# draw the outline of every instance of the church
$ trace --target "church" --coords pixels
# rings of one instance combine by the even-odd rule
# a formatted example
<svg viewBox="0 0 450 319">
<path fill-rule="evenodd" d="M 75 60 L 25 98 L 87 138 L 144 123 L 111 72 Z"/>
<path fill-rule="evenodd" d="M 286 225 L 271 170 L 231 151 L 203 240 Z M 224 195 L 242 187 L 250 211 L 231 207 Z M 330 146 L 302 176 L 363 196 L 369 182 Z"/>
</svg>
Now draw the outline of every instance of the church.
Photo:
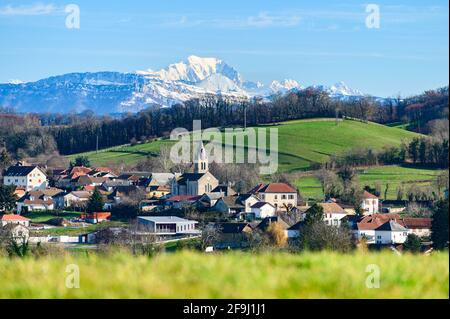
<svg viewBox="0 0 450 319">
<path fill-rule="evenodd" d="M 219 181 L 209 172 L 209 163 L 205 148 L 202 142 L 195 161 L 194 162 L 194 173 L 185 173 L 177 178 L 172 180 L 171 189 L 171 193 L 173 196 L 178 195 L 184 195 L 193 196 L 200 195 L 211 192 L 215 188 L 219 185 Z"/>
</svg>

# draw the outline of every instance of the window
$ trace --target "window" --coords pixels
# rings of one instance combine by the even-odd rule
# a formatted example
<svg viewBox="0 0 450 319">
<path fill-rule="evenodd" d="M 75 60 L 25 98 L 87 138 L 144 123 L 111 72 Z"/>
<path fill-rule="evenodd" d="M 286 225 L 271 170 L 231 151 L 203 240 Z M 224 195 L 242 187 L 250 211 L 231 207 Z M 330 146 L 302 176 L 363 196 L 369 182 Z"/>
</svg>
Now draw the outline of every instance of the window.
<svg viewBox="0 0 450 319">
<path fill-rule="evenodd" d="M 377 239 L 381 239 L 381 236 L 379 235 L 378 234 Z"/>
<path fill-rule="evenodd" d="M 294 199 L 294 195 L 291 194 L 289 195 L 288 196 L 289 199 Z"/>
<path fill-rule="evenodd" d="M 277 200 L 278 196 L 279 195 L 274 195 L 274 199 Z"/>
<path fill-rule="evenodd" d="M 286 195 L 284 193 L 282 196 L 282 199 L 286 199 Z"/>
</svg>

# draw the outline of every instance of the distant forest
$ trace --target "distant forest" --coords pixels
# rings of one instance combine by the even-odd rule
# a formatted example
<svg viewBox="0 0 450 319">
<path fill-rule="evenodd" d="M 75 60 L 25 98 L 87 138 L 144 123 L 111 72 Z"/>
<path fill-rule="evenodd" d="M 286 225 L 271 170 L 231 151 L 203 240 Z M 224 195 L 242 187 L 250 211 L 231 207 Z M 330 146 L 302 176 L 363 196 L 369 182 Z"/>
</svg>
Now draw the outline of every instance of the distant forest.
<svg viewBox="0 0 450 319">
<path fill-rule="evenodd" d="M 248 126 L 300 119 L 320 117 L 350 117 L 365 121 L 372 121 L 384 124 L 405 123 L 407 129 L 437 137 L 448 142 L 448 87 L 427 91 L 419 95 L 403 99 L 392 99 L 382 104 L 370 97 L 340 101 L 332 99 L 322 90 L 308 89 L 278 97 L 269 102 L 258 100 L 230 103 L 218 96 L 212 95 L 178 104 L 170 108 L 153 108 L 144 110 L 136 114 L 123 115 L 120 119 L 106 116 L 99 117 L 90 111 L 80 114 L 29 114 L 23 115 L 0 109 L 0 148 L 5 147 L 11 157 L 18 159 L 58 152 L 63 155 L 95 150 L 98 144 L 99 149 L 125 144 L 135 141 L 146 141 L 157 137 L 168 136 L 173 128 L 180 127 L 191 129 L 193 120 L 202 120 L 202 128 L 213 127 L 244 126 L 244 117 Z"/>
</svg>

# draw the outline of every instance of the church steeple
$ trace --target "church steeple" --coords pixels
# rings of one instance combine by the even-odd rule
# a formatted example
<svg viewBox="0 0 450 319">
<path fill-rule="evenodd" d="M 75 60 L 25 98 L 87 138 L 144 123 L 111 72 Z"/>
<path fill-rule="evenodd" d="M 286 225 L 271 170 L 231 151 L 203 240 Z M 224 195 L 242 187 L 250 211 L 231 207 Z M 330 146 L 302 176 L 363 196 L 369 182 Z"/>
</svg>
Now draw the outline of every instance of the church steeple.
<svg viewBox="0 0 450 319">
<path fill-rule="evenodd" d="M 208 165 L 209 163 L 205 148 L 204 147 L 203 142 L 200 142 L 200 147 L 198 151 L 196 159 L 194 163 L 194 169 L 195 173 L 205 173 L 209 171 Z"/>
</svg>

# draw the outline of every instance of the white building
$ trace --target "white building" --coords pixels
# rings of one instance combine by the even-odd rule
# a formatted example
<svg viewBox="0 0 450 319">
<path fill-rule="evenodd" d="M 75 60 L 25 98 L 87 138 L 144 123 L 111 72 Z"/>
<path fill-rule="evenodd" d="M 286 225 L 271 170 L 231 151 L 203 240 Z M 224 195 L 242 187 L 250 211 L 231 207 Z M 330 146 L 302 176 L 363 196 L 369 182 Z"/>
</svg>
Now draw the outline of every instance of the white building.
<svg viewBox="0 0 450 319">
<path fill-rule="evenodd" d="M 38 191 L 30 191 L 16 202 L 17 212 L 19 213 L 26 212 L 39 211 L 54 210 L 54 202 L 52 196 L 48 195 L 43 189 Z"/>
<path fill-rule="evenodd" d="M 375 214 L 379 212 L 379 198 L 376 196 L 366 191 L 364 191 L 363 196 L 363 200 L 361 206 L 364 215 L 368 215 Z"/>
<path fill-rule="evenodd" d="M 298 198 L 296 190 L 290 186 L 284 183 L 272 183 L 265 185 L 261 184 L 252 189 L 250 193 L 255 195 L 262 201 L 269 203 L 275 207 L 277 211 L 285 211 L 289 208 L 296 208 Z"/>
<path fill-rule="evenodd" d="M 265 202 L 257 202 L 251 206 L 251 213 L 253 213 L 257 219 L 263 219 L 267 217 L 272 217 L 276 215 L 276 209 L 272 204 Z"/>
<path fill-rule="evenodd" d="M 73 191 L 69 193 L 63 193 L 59 194 L 53 198 L 54 200 L 55 208 L 60 209 L 67 208 L 73 206 L 79 205 L 84 202 L 84 204 L 88 202 L 92 192 L 88 191 Z"/>
<path fill-rule="evenodd" d="M 5 214 L 0 218 L 1 226 L 4 226 L 10 224 L 14 224 L 21 225 L 27 227 L 28 227 L 30 223 L 30 219 L 24 217 L 19 215 L 9 214 Z"/>
<path fill-rule="evenodd" d="M 358 240 L 365 239 L 368 244 L 388 245 L 395 244 L 400 244 L 404 243 L 408 235 L 411 231 L 404 226 L 402 221 L 397 214 L 376 214 L 363 217 L 360 221 L 355 224 L 354 231 L 355 236 Z"/>
<path fill-rule="evenodd" d="M 165 216 L 146 217 L 138 216 L 138 224 L 141 229 L 153 234 L 158 235 L 196 235 L 201 233 L 196 227 L 197 221 L 190 220 L 181 218 L 175 216 L 171 216 L 163 217 Z"/>
<path fill-rule="evenodd" d="M 35 166 L 24 166 L 20 164 L 17 164 L 8 168 L 4 175 L 3 179 L 4 185 L 12 185 L 23 188 L 27 191 L 37 190 L 46 188 L 48 183 L 47 176 L 39 167 Z"/>
</svg>

